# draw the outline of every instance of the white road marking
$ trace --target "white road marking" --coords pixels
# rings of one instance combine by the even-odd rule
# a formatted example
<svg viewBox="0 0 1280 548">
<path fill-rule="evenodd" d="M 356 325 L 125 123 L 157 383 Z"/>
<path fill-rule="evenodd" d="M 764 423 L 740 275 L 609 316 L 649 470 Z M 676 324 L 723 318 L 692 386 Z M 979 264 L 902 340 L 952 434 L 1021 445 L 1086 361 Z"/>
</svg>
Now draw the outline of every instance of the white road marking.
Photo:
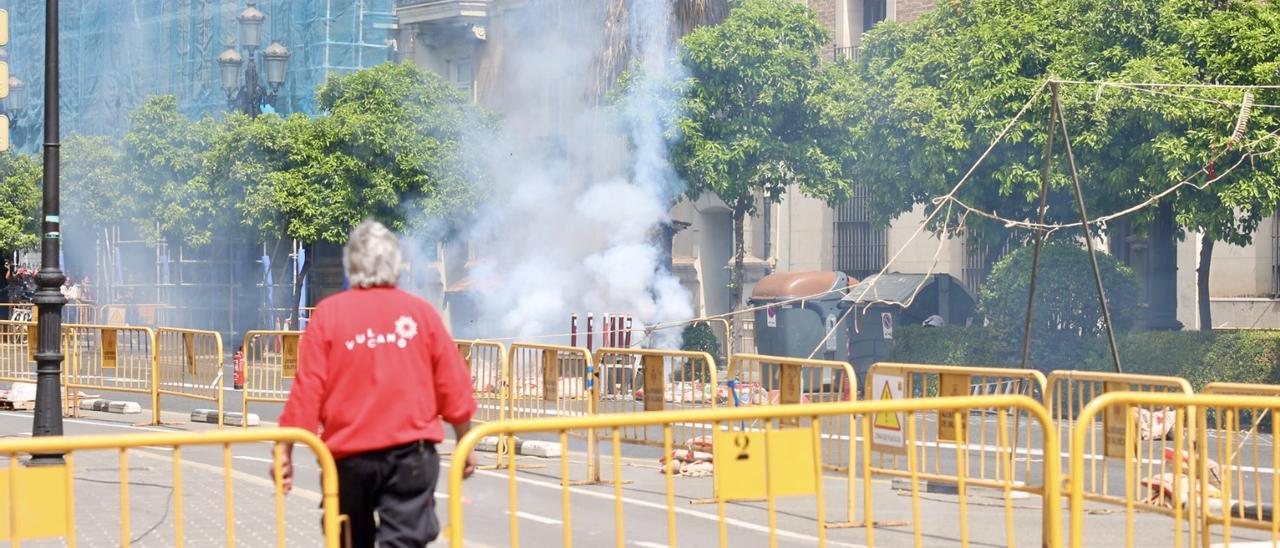
<svg viewBox="0 0 1280 548">
<path fill-rule="evenodd" d="M 730 526 L 762 533 L 769 534 L 769 527 L 733 518 L 725 518 L 724 522 Z M 673 509 L 675 513 L 719 523 L 719 515 L 696 511 L 677 506 Z M 775 529 L 777 536 L 816 544 L 820 540 L 816 537 L 781 529 Z M 516 476 L 516 481 L 522 483 L 553 490 L 560 491 L 563 487 L 558 483 L 553 483 Z M 570 492 L 574 494 L 613 501 L 613 495 L 580 488 L 571 488 Z M 664 511 L 668 510 L 665 505 L 641 500 L 623 499 L 622 503 Z M 483 470 L 476 470 L 476 474 L 507 480 L 509 476 L 504 472 L 499 472 Z M 859 548 L 859 545 L 838 542 L 827 539 L 826 544 L 832 546 L 842 546 L 852 548 Z M 442 459 L 441 466 L 447 468 L 450 463 Z"/>
<path fill-rule="evenodd" d="M 563 525 L 563 521 L 551 518 L 545 517 L 530 513 L 521 511 L 516 511 L 515 515 L 520 518 L 549 525 L 558 526 Z M 506 514 L 510 515 L 512 513 L 508 510 Z"/>
<path fill-rule="evenodd" d="M 271 459 L 239 455 L 236 455 L 231 458 L 236 459 L 245 460 L 265 463 L 272 464 L 275 462 Z"/>
<path fill-rule="evenodd" d="M 636 541 L 631 544 L 641 548 L 669 548 L 669 545 L 645 541 Z"/>
</svg>

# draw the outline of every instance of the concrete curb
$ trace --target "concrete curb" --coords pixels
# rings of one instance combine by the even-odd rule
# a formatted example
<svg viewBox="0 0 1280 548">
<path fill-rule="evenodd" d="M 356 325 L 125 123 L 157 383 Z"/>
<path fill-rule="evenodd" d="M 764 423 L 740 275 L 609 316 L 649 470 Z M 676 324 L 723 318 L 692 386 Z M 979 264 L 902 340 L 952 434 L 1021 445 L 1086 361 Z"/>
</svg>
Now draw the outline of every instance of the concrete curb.
<svg viewBox="0 0 1280 548">
<path fill-rule="evenodd" d="M 87 399 L 79 401 L 79 409 L 84 410 L 122 414 L 141 414 L 141 408 L 138 403 L 125 401 L 113 401 L 102 399 Z"/>
<path fill-rule="evenodd" d="M 545 458 L 559 458 L 563 453 L 563 449 L 558 442 L 551 442 L 531 440 L 527 441 L 514 438 L 515 449 L 514 454 L 521 456 L 529 456 Z M 495 436 L 490 436 L 481 439 L 476 446 L 476 451 L 487 452 L 497 452 L 499 438 Z"/>
<path fill-rule="evenodd" d="M 217 424 L 218 415 L 216 409 L 196 409 L 191 412 L 190 419 L 193 422 L 198 422 L 212 424 Z M 244 415 L 239 412 L 225 412 L 223 416 L 223 424 L 227 426 L 244 426 Z M 261 423 L 260 418 L 257 414 L 251 413 L 248 416 L 248 426 L 259 426 Z"/>
</svg>

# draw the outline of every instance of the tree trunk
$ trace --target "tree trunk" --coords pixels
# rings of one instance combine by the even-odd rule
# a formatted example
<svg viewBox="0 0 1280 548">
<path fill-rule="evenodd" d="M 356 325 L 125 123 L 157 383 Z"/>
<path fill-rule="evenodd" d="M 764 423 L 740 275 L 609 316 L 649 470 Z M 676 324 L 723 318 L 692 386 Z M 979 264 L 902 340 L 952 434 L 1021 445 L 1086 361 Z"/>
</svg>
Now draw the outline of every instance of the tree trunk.
<svg viewBox="0 0 1280 548">
<path fill-rule="evenodd" d="M 733 265 L 731 273 L 730 286 L 730 298 L 731 310 L 736 311 L 742 307 L 745 253 L 745 237 L 744 222 L 746 214 L 746 208 L 738 203 L 732 213 L 734 245 Z"/>
<path fill-rule="evenodd" d="M 735 204 L 732 214 L 734 246 L 733 264 L 730 275 L 730 303 L 731 311 L 735 312 L 742 308 L 745 252 L 745 237 L 744 222 L 750 202 L 743 200 Z M 741 332 L 735 314 L 731 322 L 733 334 L 730 343 L 734 348 L 739 348 L 738 342 L 741 336 Z"/>
<path fill-rule="evenodd" d="M 1201 245 L 1197 273 L 1197 288 L 1198 314 L 1200 330 L 1211 331 L 1213 327 L 1211 315 L 1209 283 L 1210 277 L 1211 263 L 1215 241 L 1207 233 L 1201 236 Z"/>
<path fill-rule="evenodd" d="M 294 286 L 293 291 L 293 296 L 291 322 L 291 326 L 301 326 L 300 317 L 300 303 L 302 296 L 302 288 L 306 282 L 313 259 L 313 244 L 308 244 L 304 246 L 306 257 L 304 261 L 301 273 L 299 274 L 298 281 Z"/>
</svg>

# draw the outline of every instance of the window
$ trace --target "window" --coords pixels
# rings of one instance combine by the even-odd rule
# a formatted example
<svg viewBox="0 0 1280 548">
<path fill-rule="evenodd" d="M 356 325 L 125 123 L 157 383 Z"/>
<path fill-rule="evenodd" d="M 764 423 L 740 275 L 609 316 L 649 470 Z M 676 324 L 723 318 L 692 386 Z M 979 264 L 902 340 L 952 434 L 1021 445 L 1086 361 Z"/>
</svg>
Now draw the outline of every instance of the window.
<svg viewBox="0 0 1280 548">
<path fill-rule="evenodd" d="M 873 26 L 887 18 L 887 11 L 886 0 L 863 0 L 863 9 L 862 14 L 863 32 L 869 31 Z"/>
<path fill-rule="evenodd" d="M 962 275 L 966 287 L 975 296 L 979 294 L 980 287 L 990 273 L 994 264 L 1014 250 L 1020 245 L 1014 239 L 1006 238 L 1002 244 L 990 244 L 980 243 L 977 237 L 971 236 L 965 239 L 965 264 Z"/>
<path fill-rule="evenodd" d="M 472 59 L 468 58 L 461 58 L 449 60 L 447 69 L 449 81 L 469 98 L 473 96 L 474 74 L 474 69 Z"/>
<path fill-rule="evenodd" d="M 876 226 L 870 221 L 867 204 L 869 192 L 863 185 L 855 185 L 853 195 L 850 200 L 836 207 L 835 216 L 834 268 L 860 280 L 877 273 L 885 266 L 887 245 L 887 230 Z"/>
</svg>

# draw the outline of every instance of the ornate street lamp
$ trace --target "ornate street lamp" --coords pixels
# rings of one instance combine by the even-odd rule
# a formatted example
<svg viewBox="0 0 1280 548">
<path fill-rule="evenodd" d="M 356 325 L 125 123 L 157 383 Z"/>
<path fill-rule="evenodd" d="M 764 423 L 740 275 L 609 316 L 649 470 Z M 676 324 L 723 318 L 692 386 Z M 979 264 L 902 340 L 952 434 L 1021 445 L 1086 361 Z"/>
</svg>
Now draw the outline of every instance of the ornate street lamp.
<svg viewBox="0 0 1280 548">
<path fill-rule="evenodd" d="M 236 17 L 240 27 L 240 46 L 246 51 L 243 56 L 233 47 L 227 49 L 218 58 L 221 88 L 227 93 L 229 107 L 254 117 L 261 114 L 263 105 L 275 106 L 279 90 L 285 81 L 289 51 L 276 40 L 261 52 L 266 77 L 260 79 L 258 67 L 255 61 L 262 44 L 262 26 L 266 16 L 256 6 L 256 0 L 246 0 L 247 7 Z M 244 79 L 242 85 L 240 77 L 242 64 L 244 68 Z M 264 79 L 267 85 L 260 83 Z"/>
<path fill-rule="evenodd" d="M 20 112 L 25 105 L 25 83 L 15 77 L 10 77 L 9 82 L 9 95 L 5 100 L 5 110 L 9 112 Z"/>
</svg>

